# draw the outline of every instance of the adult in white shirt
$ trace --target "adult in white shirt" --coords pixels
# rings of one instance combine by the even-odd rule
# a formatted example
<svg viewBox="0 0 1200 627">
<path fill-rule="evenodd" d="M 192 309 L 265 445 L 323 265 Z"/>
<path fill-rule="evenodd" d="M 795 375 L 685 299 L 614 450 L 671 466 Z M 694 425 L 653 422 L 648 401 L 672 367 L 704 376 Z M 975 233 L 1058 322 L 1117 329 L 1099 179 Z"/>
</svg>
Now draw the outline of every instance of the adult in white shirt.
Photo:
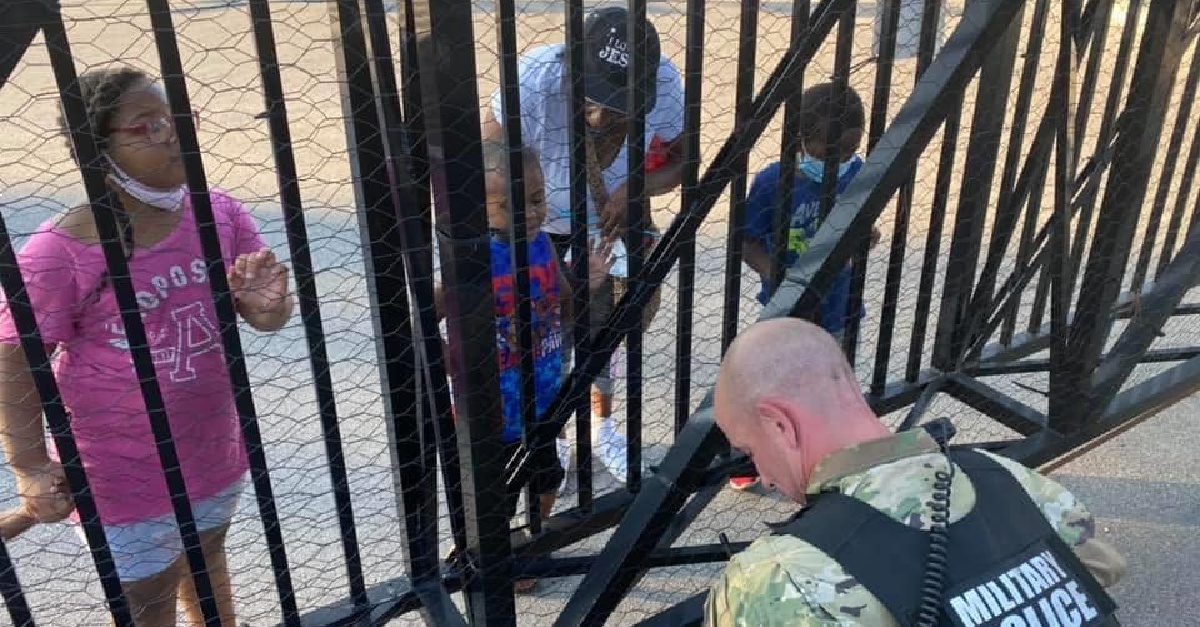
<svg viewBox="0 0 1200 627">
<path fill-rule="evenodd" d="M 628 15 L 623 7 L 607 7 L 591 13 L 584 24 L 584 56 L 585 116 L 589 140 L 588 231 L 610 239 L 624 237 L 627 224 L 627 136 L 630 128 L 628 64 L 633 52 L 627 33 Z M 543 228 L 555 244 L 561 260 L 569 248 L 571 212 L 570 197 L 571 116 L 569 90 L 571 78 L 565 44 L 539 46 L 522 56 L 519 63 L 520 121 L 523 144 L 538 151 L 547 193 L 547 215 Z M 683 88 L 679 71 L 669 59 L 661 55 L 658 35 L 652 24 L 646 23 L 645 57 L 658 60 L 656 77 L 646 92 L 646 191 L 651 197 L 667 193 L 680 186 L 682 175 Z M 593 390 L 593 451 L 613 476 L 623 482 L 626 477 L 626 440 L 612 420 L 613 390 L 612 368 L 596 380 Z M 591 319 L 593 332 L 612 310 L 614 294 L 622 292 L 624 259 L 617 259 L 613 276 L 604 289 L 592 291 Z M 501 92 L 497 90 L 484 114 L 483 134 L 486 140 L 505 141 Z M 569 467 L 571 438 L 559 439 L 559 451 L 565 467 Z"/>
</svg>

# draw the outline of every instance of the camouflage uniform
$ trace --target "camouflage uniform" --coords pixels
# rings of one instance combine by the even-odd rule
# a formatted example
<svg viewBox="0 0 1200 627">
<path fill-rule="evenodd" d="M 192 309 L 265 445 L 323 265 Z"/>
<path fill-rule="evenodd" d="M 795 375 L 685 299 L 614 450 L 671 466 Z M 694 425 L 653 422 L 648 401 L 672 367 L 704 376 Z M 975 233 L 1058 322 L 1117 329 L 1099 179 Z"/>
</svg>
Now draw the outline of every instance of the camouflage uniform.
<svg viewBox="0 0 1200 627">
<path fill-rule="evenodd" d="M 849 627 L 853 626 L 892 627 L 898 624 L 879 601 L 827 555 L 795 536 L 765 536 L 734 557 L 708 596 L 705 624 L 709 627 L 748 626 Z M 929 502 L 935 471 L 946 468 L 946 460 L 933 439 L 921 428 L 883 439 L 865 442 L 830 454 L 816 466 L 806 490 L 811 495 L 829 487 L 870 504 L 893 519 L 921 529 L 930 528 Z M 1126 570 L 1123 558 L 1095 535 L 1095 519 L 1073 495 L 1058 483 L 1007 458 L 991 456 L 1009 470 L 1041 509 L 1049 522 L 1104 587 L 1114 584 Z M 977 497 L 967 475 L 957 471 L 952 484 L 950 516 L 952 524 L 971 511 Z"/>
</svg>

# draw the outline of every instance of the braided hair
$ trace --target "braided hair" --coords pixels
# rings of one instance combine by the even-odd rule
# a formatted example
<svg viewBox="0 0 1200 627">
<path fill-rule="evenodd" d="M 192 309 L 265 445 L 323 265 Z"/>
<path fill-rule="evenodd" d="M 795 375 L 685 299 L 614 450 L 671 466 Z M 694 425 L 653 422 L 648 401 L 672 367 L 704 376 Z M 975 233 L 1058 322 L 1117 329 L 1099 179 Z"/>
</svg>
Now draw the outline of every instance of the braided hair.
<svg viewBox="0 0 1200 627">
<path fill-rule="evenodd" d="M 119 111 L 123 95 L 134 87 L 150 80 L 148 75 L 141 71 L 130 67 L 93 70 L 77 76 L 88 122 L 96 145 L 101 154 L 107 154 L 109 147 L 109 138 L 114 119 Z M 131 260 L 134 252 L 134 236 L 133 225 L 118 196 L 112 193 L 113 210 L 119 226 L 127 260 Z M 72 129 L 65 112 L 60 105 L 59 128 L 65 139 L 69 153 L 77 165 L 81 165 L 72 140 Z M 100 277 L 99 285 L 84 302 L 90 302 L 98 297 L 108 282 L 108 269 Z"/>
</svg>

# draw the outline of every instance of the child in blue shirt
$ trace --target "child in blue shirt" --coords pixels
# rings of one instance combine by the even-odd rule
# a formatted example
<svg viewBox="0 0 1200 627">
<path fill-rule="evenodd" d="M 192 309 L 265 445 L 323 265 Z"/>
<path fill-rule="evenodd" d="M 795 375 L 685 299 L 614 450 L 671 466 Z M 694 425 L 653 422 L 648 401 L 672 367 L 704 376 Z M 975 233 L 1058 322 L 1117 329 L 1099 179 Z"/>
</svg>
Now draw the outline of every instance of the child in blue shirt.
<svg viewBox="0 0 1200 627">
<path fill-rule="evenodd" d="M 563 327 L 571 318 L 571 290 L 552 243 L 541 227 L 546 216 L 546 196 L 543 177 L 536 152 L 526 147 L 523 152 L 529 294 L 531 304 L 535 386 L 534 403 L 537 420 L 541 420 L 558 393 L 563 379 Z M 501 443 L 505 459 L 511 459 L 521 443 L 525 402 L 521 397 L 520 366 L 521 355 L 517 329 L 518 306 L 510 236 L 511 210 L 508 202 L 507 147 L 500 143 L 485 140 L 483 147 L 486 207 L 491 247 L 491 271 L 496 320 L 495 332 L 502 411 Z M 538 496 L 540 516 L 549 517 L 565 472 L 554 444 L 535 447 L 532 452 L 533 468 L 529 482 L 532 492 Z M 594 290 L 608 277 L 611 249 L 602 247 L 589 258 L 590 286 Z M 444 315 L 444 292 L 440 284 L 434 292 L 439 319 Z M 536 584 L 536 580 L 527 579 L 516 582 L 514 587 L 518 593 L 530 592 Z M 520 491 L 512 491 L 506 504 L 509 517 L 515 514 Z M 449 368 L 452 380 L 459 379 L 465 371 L 461 365 L 452 361 Z"/>
<path fill-rule="evenodd" d="M 819 229 L 829 126 L 834 119 L 840 119 L 842 127 L 836 155 L 839 163 L 836 193 L 841 194 L 864 164 L 856 152 L 861 144 L 865 126 L 865 114 L 861 97 L 852 89 L 848 89 L 844 105 L 839 102 L 838 92 L 833 83 L 823 83 L 806 88 L 801 98 L 800 131 L 801 149 L 794 178 L 785 263 L 791 265 L 806 251 L 809 241 Z M 782 172 L 780 162 L 773 162 L 756 175 L 746 200 L 741 236 L 744 262 L 761 276 L 761 289 L 756 299 L 765 305 L 773 292 L 771 281 L 776 236 L 774 228 Z M 850 291 L 851 268 L 847 266 L 822 298 L 819 324 L 840 340 L 845 328 Z M 731 478 L 731 487 L 744 490 L 758 484 L 756 475 Z M 872 233 L 872 245 L 878 238 L 878 231 Z"/>
<path fill-rule="evenodd" d="M 815 235 L 820 225 L 824 166 L 827 147 L 827 129 L 834 118 L 841 119 L 842 128 L 838 149 L 839 166 L 836 193 L 841 194 L 864 164 L 856 152 L 861 143 L 865 124 L 865 113 L 859 94 L 848 88 L 844 110 L 839 107 L 837 91 L 831 82 L 809 87 L 802 95 L 800 118 L 801 153 L 798 158 L 794 181 L 786 263 L 790 266 L 806 251 L 809 239 Z M 774 255 L 774 220 L 781 178 L 781 164 L 775 161 L 756 175 L 746 200 L 742 239 L 745 263 L 760 275 L 762 283 L 758 301 L 766 304 L 775 286 L 770 285 Z M 850 287 L 850 268 L 846 267 L 821 302 L 821 325 L 833 335 L 840 336 L 845 326 Z"/>
</svg>

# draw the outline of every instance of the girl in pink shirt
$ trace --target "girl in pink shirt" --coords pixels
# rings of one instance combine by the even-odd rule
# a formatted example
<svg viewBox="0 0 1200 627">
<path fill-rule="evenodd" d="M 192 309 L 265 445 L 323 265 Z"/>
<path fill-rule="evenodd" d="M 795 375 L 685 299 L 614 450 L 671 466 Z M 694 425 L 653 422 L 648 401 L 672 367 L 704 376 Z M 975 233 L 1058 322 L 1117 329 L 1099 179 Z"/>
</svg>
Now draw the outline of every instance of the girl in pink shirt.
<svg viewBox="0 0 1200 627">
<path fill-rule="evenodd" d="M 105 157 L 108 183 L 120 197 L 118 216 L 133 284 L 192 507 L 224 625 L 235 625 L 224 538 L 243 486 L 247 466 L 198 229 L 186 189 L 180 149 L 163 91 L 139 70 L 119 69 L 84 74 L 79 81 L 97 143 Z M 139 627 L 175 625 L 177 597 L 194 625 L 204 622 L 182 554 L 182 546 L 131 355 L 90 208 L 83 205 L 47 223 L 31 236 L 17 257 L 43 340 L 56 352 L 54 370 L 94 498 L 128 599 Z M 17 478 L 23 510 L 36 521 L 58 519 L 69 496 L 62 470 L 46 447 L 39 402 L 10 312 L 5 305 L 0 308 L 0 439 Z M 224 259 L 241 318 L 260 331 L 276 331 L 288 320 L 292 309 L 287 270 L 263 244 L 254 221 L 234 198 L 214 189 L 210 196 Z"/>
</svg>

